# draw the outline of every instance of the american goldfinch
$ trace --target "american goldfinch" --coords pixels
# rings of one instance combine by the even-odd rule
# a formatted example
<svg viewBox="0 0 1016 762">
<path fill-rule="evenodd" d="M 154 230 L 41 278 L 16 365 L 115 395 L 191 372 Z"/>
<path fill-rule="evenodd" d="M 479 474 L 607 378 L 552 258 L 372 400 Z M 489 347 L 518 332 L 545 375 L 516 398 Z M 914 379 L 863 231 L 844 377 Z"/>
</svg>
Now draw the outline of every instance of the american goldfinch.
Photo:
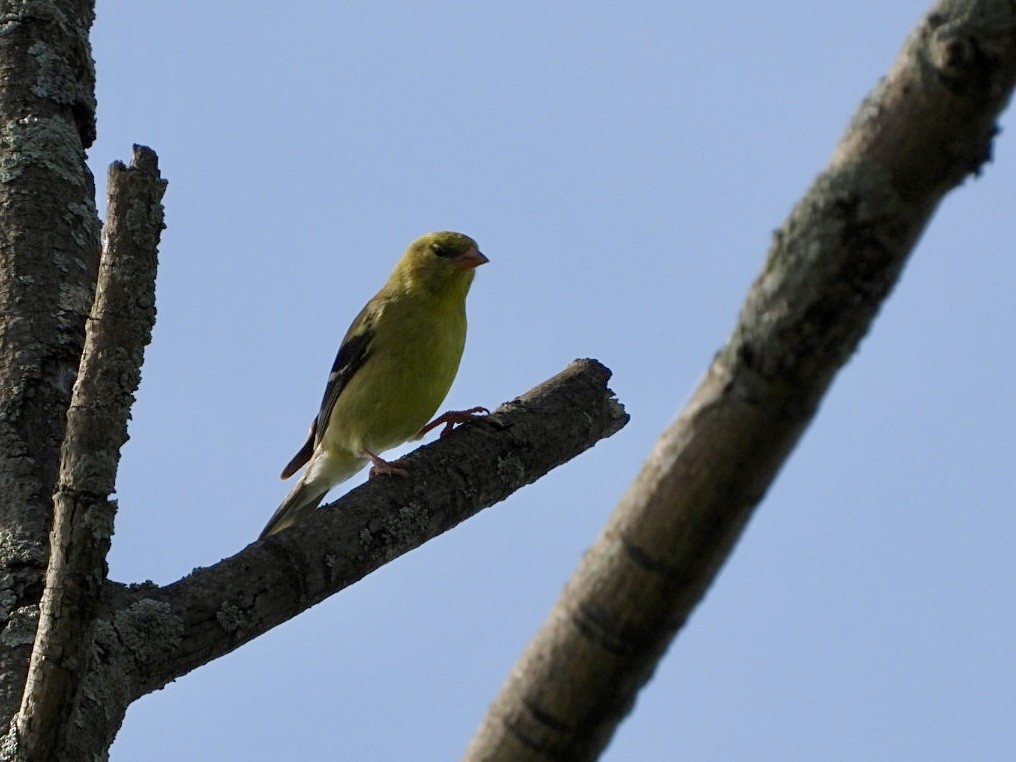
<svg viewBox="0 0 1016 762">
<path fill-rule="evenodd" d="M 429 233 L 412 242 L 396 265 L 386 284 L 357 315 L 342 341 L 330 373 L 318 415 L 312 423 L 306 443 L 282 471 L 285 480 L 306 464 L 304 473 L 271 518 L 261 535 L 262 539 L 298 521 L 313 511 L 330 488 L 352 476 L 369 462 L 373 464 L 371 473 L 401 473 L 406 469 L 381 459 L 380 453 L 422 435 L 437 425 L 445 424 L 444 435 L 456 424 L 486 410 L 480 408 L 446 413 L 425 426 L 445 398 L 458 369 L 466 336 L 465 300 L 477 267 L 489 261 L 472 238 L 457 232 Z"/>
</svg>

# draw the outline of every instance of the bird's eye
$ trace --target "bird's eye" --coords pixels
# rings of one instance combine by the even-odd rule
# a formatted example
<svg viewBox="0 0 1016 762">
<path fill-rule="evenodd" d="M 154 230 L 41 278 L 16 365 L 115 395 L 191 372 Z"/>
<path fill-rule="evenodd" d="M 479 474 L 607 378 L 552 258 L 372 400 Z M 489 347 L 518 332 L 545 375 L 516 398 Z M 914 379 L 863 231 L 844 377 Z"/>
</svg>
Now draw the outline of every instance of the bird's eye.
<svg viewBox="0 0 1016 762">
<path fill-rule="evenodd" d="M 433 243 L 432 248 L 435 255 L 439 257 L 451 257 L 455 255 L 455 252 L 453 248 L 447 245 L 439 243 Z"/>
</svg>

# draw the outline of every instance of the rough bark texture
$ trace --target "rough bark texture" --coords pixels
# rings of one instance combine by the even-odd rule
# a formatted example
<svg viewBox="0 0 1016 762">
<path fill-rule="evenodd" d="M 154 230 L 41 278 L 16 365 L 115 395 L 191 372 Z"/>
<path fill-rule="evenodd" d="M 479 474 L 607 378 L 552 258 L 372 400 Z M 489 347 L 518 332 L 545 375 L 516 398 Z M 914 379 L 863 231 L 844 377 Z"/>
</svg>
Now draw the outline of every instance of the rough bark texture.
<svg viewBox="0 0 1016 762">
<path fill-rule="evenodd" d="M 92 301 L 99 253 L 98 222 L 94 204 L 94 181 L 85 164 L 84 150 L 94 140 L 94 78 L 88 38 L 93 13 L 91 2 L 0 2 L 0 629 L 0 717 L 9 722 L 19 707 L 42 593 L 54 489 L 69 400 L 83 343 L 85 319 Z"/>
<path fill-rule="evenodd" d="M 826 169 L 777 234 L 763 271 L 750 292 L 732 335 L 678 420 L 661 437 L 600 537 L 590 549 L 547 620 L 516 665 L 465 755 L 467 760 L 591 760 L 600 755 L 673 638 L 706 591 L 777 472 L 810 421 L 835 374 L 855 350 L 896 281 L 906 259 L 942 196 L 989 159 L 996 118 L 1008 101 L 1016 75 L 1016 9 L 1011 2 L 939 2 L 911 36 L 890 72 L 864 103 Z"/>
<path fill-rule="evenodd" d="M 50 539 L 50 556 L 35 645 L 16 726 L 23 756 L 32 760 L 53 759 L 79 689 L 107 572 L 106 557 L 109 551 L 115 507 L 109 496 L 113 492 L 122 445 L 127 441 L 127 423 L 140 377 L 141 365 L 155 319 L 155 286 L 158 240 L 164 226 L 161 200 L 166 184 L 158 173 L 157 158 L 150 149 L 135 146 L 131 168 L 115 162 L 110 168 L 108 180 L 108 209 L 95 299 L 87 326 L 85 346 L 67 417 L 55 503 L 54 524 Z"/>
<path fill-rule="evenodd" d="M 93 182 L 83 157 L 94 136 L 94 80 L 88 40 L 94 5 L 86 0 L 0 0 L 0 709 L 11 726 L 0 747 L 0 759 L 103 759 L 131 701 L 258 636 L 533 480 L 620 429 L 628 419 L 606 385 L 610 371 L 593 361 L 580 361 L 524 397 L 408 457 L 411 478 L 372 481 L 299 525 L 168 586 L 121 586 L 104 578 L 113 506 L 108 501 L 142 353 L 155 312 L 152 294 L 161 187 L 150 155 L 139 153 L 133 171 L 117 165 L 114 180 L 145 176 L 146 189 L 126 197 L 121 233 L 110 232 L 98 295 L 99 246 Z M 888 76 L 865 102 L 829 165 L 778 235 L 732 335 L 679 420 L 665 433 L 496 702 L 466 756 L 470 759 L 592 759 L 599 755 L 671 640 L 707 588 L 836 374 L 858 345 L 942 195 L 988 159 L 996 119 L 1016 79 L 1016 12 L 1010 2 L 940 1 L 914 34 Z M 50 543 L 53 549 L 38 639 L 36 633 Z M 96 296 L 84 358 L 86 318 Z"/>
<path fill-rule="evenodd" d="M 498 408 L 489 418 L 458 428 L 449 436 L 415 451 L 400 462 L 411 471 L 408 479 L 376 478 L 290 529 L 250 545 L 240 553 L 164 587 L 108 584 L 105 608 L 94 628 L 92 656 L 74 716 L 68 725 L 70 736 L 63 760 L 91 759 L 107 750 L 131 701 L 234 649 L 292 617 L 535 480 L 619 430 L 629 419 L 606 385 L 611 372 L 594 360 L 580 360 L 523 396 Z"/>
</svg>

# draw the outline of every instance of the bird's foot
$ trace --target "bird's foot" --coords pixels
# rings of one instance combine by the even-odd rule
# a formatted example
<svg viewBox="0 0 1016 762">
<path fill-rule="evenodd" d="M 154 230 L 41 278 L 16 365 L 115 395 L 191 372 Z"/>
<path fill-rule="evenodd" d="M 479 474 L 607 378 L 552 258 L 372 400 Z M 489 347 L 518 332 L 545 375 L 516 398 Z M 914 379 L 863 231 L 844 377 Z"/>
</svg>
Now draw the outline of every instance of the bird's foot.
<svg viewBox="0 0 1016 762">
<path fill-rule="evenodd" d="M 380 475 L 385 475 L 405 477 L 408 476 L 408 468 L 385 460 L 376 454 L 369 451 L 364 451 L 364 454 L 372 461 L 372 466 L 367 477 L 372 479 Z"/>
<path fill-rule="evenodd" d="M 440 437 L 444 437 L 451 433 L 455 426 L 461 424 L 472 421 L 479 417 L 488 415 L 490 411 L 486 407 L 479 406 L 464 410 L 458 410 L 448 411 L 439 416 L 429 423 L 422 427 L 414 438 L 419 439 L 438 426 L 444 425 L 444 429 L 440 432 Z"/>
</svg>

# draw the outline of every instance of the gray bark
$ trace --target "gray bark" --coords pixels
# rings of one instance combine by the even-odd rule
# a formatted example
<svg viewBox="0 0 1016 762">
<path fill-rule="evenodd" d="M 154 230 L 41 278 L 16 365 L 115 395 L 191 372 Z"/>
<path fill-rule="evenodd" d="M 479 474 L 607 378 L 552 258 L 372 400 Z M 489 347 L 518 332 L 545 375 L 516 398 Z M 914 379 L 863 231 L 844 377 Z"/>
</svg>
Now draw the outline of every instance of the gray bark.
<svg viewBox="0 0 1016 762">
<path fill-rule="evenodd" d="M 21 702 L 46 568 L 53 493 L 65 426 L 65 418 L 83 344 L 85 319 L 92 301 L 99 253 L 99 227 L 95 209 L 93 179 L 85 163 L 84 149 L 94 140 L 94 78 L 88 38 L 92 17 L 92 3 L 64 1 L 51 3 L 0 2 L 0 164 L 0 628 L 0 717 L 10 721 Z"/>
<path fill-rule="evenodd" d="M 379 478 L 366 483 L 292 528 L 253 544 L 233 556 L 164 587 L 107 585 L 106 607 L 95 624 L 90 668 L 84 676 L 78 708 L 67 727 L 73 731 L 63 760 L 90 759 L 108 749 L 131 701 L 206 663 L 233 650 L 489 506 L 496 503 L 619 430 L 629 419 L 606 385 L 611 372 L 594 360 L 580 360 L 523 396 L 498 408 L 490 417 L 465 426 L 398 461 L 411 472 L 407 479 Z"/>
<path fill-rule="evenodd" d="M 166 184 L 158 173 L 157 158 L 150 149 L 134 146 L 134 160 L 129 168 L 118 162 L 111 166 L 108 179 L 108 209 L 95 300 L 88 320 L 84 350 L 68 413 L 54 506 L 55 511 L 45 589 L 41 600 L 39 624 L 16 728 L 23 754 L 29 759 L 70 758 L 61 743 L 88 665 L 88 653 L 107 575 L 107 561 L 116 504 L 108 496 L 113 492 L 121 448 L 127 440 L 127 423 L 141 375 L 141 365 L 155 319 L 156 252 L 163 223 L 162 198 Z"/>
<path fill-rule="evenodd" d="M 677 421 L 662 435 L 599 538 L 585 556 L 549 616 L 514 667 L 465 754 L 466 760 L 593 760 L 601 754 L 675 636 L 707 590 L 775 476 L 814 415 L 835 374 L 857 348 L 941 198 L 989 159 L 996 119 L 1009 100 L 1016 77 L 1016 8 L 1008 2 L 945 0 L 936 4 L 910 37 L 888 75 L 865 100 L 827 167 L 776 235 L 763 270 L 749 293 L 733 333 Z"/>
</svg>

